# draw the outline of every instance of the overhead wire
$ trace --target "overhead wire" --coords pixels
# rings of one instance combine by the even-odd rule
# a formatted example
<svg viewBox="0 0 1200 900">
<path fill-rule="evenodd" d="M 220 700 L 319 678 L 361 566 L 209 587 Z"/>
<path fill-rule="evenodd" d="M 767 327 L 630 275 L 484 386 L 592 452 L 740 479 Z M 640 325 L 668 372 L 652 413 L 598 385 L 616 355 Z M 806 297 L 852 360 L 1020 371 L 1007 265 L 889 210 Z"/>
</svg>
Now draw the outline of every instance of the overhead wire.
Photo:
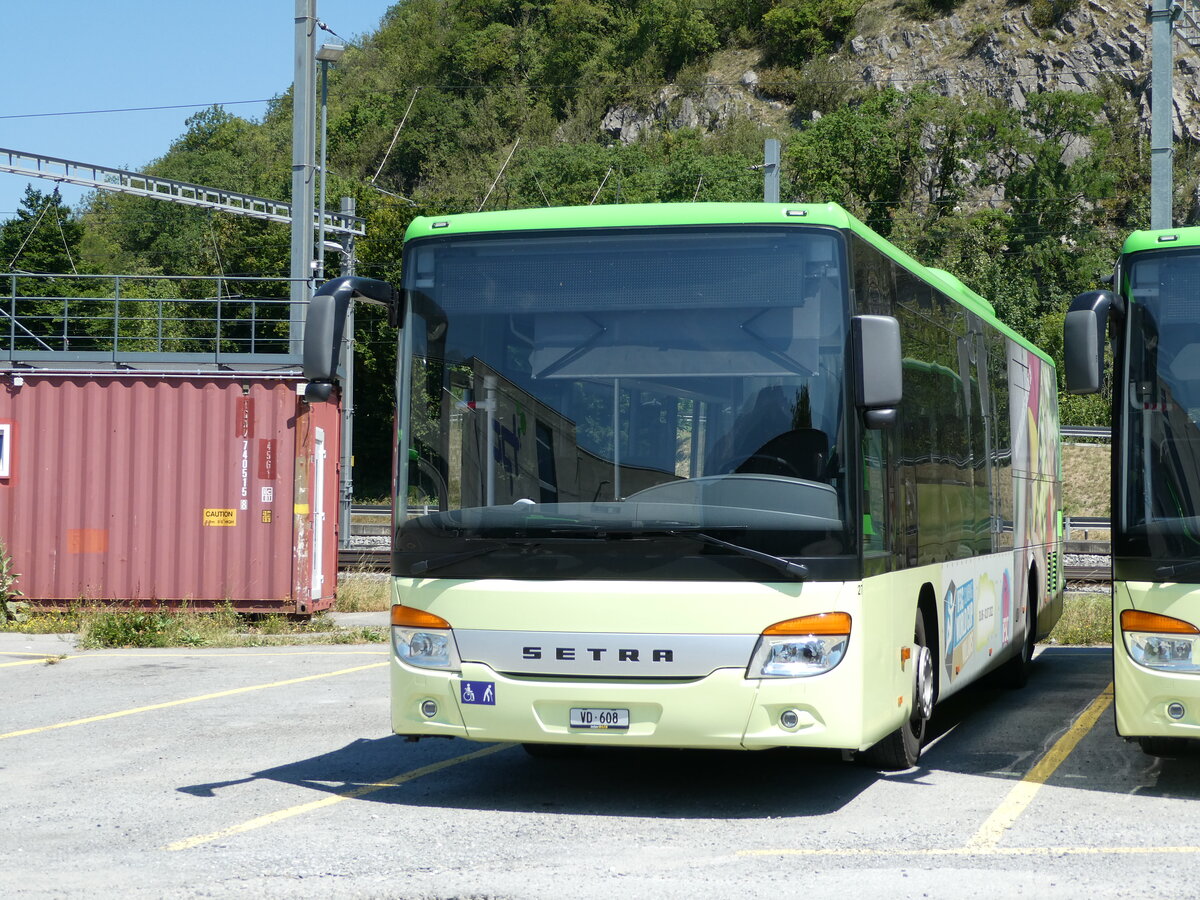
<svg viewBox="0 0 1200 900">
<path fill-rule="evenodd" d="M 516 151 L 522 138 L 518 137 L 483 199 L 480 203 L 477 211 L 482 211 L 495 188 Z"/>
<path fill-rule="evenodd" d="M 596 80 L 584 82 L 566 82 L 554 84 L 507 83 L 491 85 L 439 83 L 419 84 L 414 87 L 404 114 L 374 175 L 365 184 L 385 196 L 397 199 L 411 206 L 418 206 L 412 199 L 383 189 L 375 183 L 396 143 L 420 91 L 425 88 L 482 91 L 510 90 L 516 88 L 533 91 L 590 87 L 603 84 L 609 88 L 663 86 L 661 82 L 646 82 L 606 83 Z M 1007 82 L 1018 84 L 1024 80 L 1055 81 L 1079 84 L 1079 78 L 1073 73 L 1011 73 L 987 76 L 962 72 L 925 76 L 874 78 L 867 72 L 854 77 L 814 79 L 804 79 L 805 83 L 814 85 L 859 84 L 877 87 L 895 84 L 933 84 L 964 80 L 974 82 Z M 0 119 L 11 119 L 141 112 L 157 110 L 237 105 L 271 102 L 275 97 L 253 100 L 237 100 L 198 104 L 181 104 L 40 113 L 0 115 Z M 867 205 L 922 206 L 948 205 L 963 206 L 987 205 L 993 209 L 1017 203 L 1059 203 L 1070 202 L 1055 198 L 1039 198 L 1023 201 L 1007 198 L 974 200 L 959 199 L 926 201 L 914 200 L 888 200 L 860 201 Z M 1149 73 L 1134 69 L 1105 71 L 1107 76 L 1145 78 Z M 792 85 L 796 80 L 780 79 L 762 79 L 753 88 Z M 516 150 L 516 143 L 480 206 L 486 203 Z M 391 95 L 409 91 L 410 86 L 402 88 L 366 90 L 364 94 Z M 316 27 L 333 35 L 350 46 L 356 46 L 319 20 L 314 20 Z M 537 175 L 533 173 L 535 185 L 547 207 L 551 203 Z M 595 203 L 614 168 L 610 166 L 591 201 Z M 746 86 L 739 82 L 714 82 L 705 82 L 706 87 Z M 700 175 L 693 201 L 697 198 L 706 176 Z M 1128 201 L 1120 198 L 1089 198 L 1089 203 L 1109 200 Z M 220 250 L 213 244 L 221 267 Z M 360 177 L 349 179 L 364 184 Z M 395 239 L 381 239 L 389 243 Z M 18 254 L 24 250 L 24 243 Z"/>
<path fill-rule="evenodd" d="M 1019 82 L 1024 80 L 1055 81 L 1080 85 L 1079 73 L 1051 72 L 1007 73 L 988 75 L 967 72 L 943 73 L 935 75 L 891 76 L 877 78 L 862 74 L 856 77 L 825 78 L 761 79 L 752 88 L 759 91 L 765 86 L 788 86 L 800 81 L 807 85 L 846 85 L 859 84 L 876 87 L 897 84 L 937 84 L 951 81 L 980 82 Z M 447 82 L 418 83 L 395 88 L 371 88 L 360 91 L 364 95 L 393 95 L 429 89 L 446 90 L 500 91 L 517 88 L 534 91 L 604 87 L 615 90 L 674 86 L 660 81 L 648 82 L 605 81 L 597 79 L 590 81 L 551 83 L 512 82 L 483 84 Z M 217 101 L 196 103 L 0 115 L 0 120 L 125 113 L 266 103 L 279 99 L 278 95 L 269 98 Z M 1149 77 L 1149 70 L 1132 69 L 1118 70 L 1107 69 L 1101 73 L 1104 77 L 1116 77 L 1134 80 Z M 703 87 L 748 87 L 740 81 L 705 81 Z M 335 31 L 324 29 L 343 40 Z M 347 46 L 358 46 L 347 41 Z"/>
<path fill-rule="evenodd" d="M 52 202 L 57 202 L 59 195 L 59 191 L 57 185 L 49 196 L 48 195 L 38 216 L 32 227 L 29 230 L 13 258 L 9 262 L 8 267 L 9 271 L 13 269 L 18 258 L 20 257 L 28 243 L 37 229 L 49 208 Z"/>
<path fill-rule="evenodd" d="M 206 103 L 116 108 L 51 112 L 41 113 L 7 114 L 0 115 L 0 120 L 42 118 L 119 113 L 141 112 L 180 109 L 201 108 L 208 108 L 214 106 L 223 106 L 266 103 L 278 98 L 269 98 L 252 100 L 216 101 Z"/>
<path fill-rule="evenodd" d="M 56 221 L 66 254 L 72 270 L 72 274 L 77 275 L 79 274 L 75 265 L 65 233 L 62 223 L 62 209 L 58 206 L 56 218 Z"/>
</svg>

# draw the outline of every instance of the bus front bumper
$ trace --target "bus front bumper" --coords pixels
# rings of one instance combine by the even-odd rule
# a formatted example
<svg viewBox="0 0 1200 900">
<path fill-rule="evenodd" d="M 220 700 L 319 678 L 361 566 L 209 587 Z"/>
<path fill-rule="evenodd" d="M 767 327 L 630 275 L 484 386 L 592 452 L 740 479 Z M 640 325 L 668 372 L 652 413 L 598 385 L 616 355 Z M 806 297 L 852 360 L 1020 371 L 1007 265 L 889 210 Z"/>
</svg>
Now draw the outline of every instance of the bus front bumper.
<svg viewBox="0 0 1200 900">
<path fill-rule="evenodd" d="M 785 746 L 863 750 L 904 721 L 909 709 L 897 709 L 895 723 L 877 723 L 878 734 L 864 734 L 860 706 L 851 699 L 862 695 L 853 670 L 845 666 L 812 678 L 746 679 L 744 669 L 720 669 L 703 678 L 681 681 L 614 681 L 565 680 L 507 676 L 479 663 L 464 663 L 461 673 L 443 673 L 412 668 L 392 657 L 392 726 L 399 735 L 456 737 L 489 742 L 557 743 L 596 746 L 668 747 L 706 749 L 762 749 Z M 628 727 L 571 727 L 571 709 L 627 711 Z"/>
<path fill-rule="evenodd" d="M 1192 673 L 1154 669 L 1138 664 L 1130 656 L 1121 627 L 1121 611 L 1135 609 L 1167 615 L 1200 625 L 1200 585 L 1117 583 L 1114 587 L 1113 643 L 1114 705 L 1117 733 L 1125 738 L 1158 737 L 1200 739 L 1200 672 Z"/>
</svg>

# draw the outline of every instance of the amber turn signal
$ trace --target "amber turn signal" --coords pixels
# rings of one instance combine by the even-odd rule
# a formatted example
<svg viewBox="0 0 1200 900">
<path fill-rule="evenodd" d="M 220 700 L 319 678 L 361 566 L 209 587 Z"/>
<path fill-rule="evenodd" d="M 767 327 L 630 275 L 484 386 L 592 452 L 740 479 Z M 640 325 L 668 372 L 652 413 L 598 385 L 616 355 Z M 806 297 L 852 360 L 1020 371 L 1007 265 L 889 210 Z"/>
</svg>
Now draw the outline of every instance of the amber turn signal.
<svg viewBox="0 0 1200 900">
<path fill-rule="evenodd" d="M 450 629 L 450 625 L 445 619 L 429 612 L 401 605 L 392 605 L 391 610 L 391 625 L 409 628 L 419 628 Z"/>
<path fill-rule="evenodd" d="M 1120 617 L 1122 631 L 1178 634 L 1200 634 L 1200 628 L 1180 619 L 1136 610 L 1123 610 Z"/>
<path fill-rule="evenodd" d="M 840 635 L 849 634 L 851 630 L 851 616 L 846 612 L 833 612 L 805 616 L 786 620 L 776 623 L 763 630 L 762 635 Z"/>
</svg>

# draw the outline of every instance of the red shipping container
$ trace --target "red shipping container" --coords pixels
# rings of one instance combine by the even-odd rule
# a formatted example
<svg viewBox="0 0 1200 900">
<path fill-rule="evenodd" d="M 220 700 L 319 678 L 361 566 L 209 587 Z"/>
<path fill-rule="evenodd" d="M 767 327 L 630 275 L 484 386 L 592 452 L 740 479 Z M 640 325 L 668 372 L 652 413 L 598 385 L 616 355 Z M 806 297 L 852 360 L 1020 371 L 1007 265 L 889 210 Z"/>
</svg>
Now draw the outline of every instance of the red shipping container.
<svg viewBox="0 0 1200 900">
<path fill-rule="evenodd" d="M 229 601 L 237 610 L 309 614 L 332 606 L 336 589 L 340 413 L 337 403 L 307 403 L 296 393 L 302 379 L 229 374 L 28 374 L 9 370 L 0 383 L 0 534 L 19 579 L 16 586 L 33 604 L 58 605 L 78 600 L 129 602 L 143 606 L 172 601 L 207 609 Z"/>
</svg>

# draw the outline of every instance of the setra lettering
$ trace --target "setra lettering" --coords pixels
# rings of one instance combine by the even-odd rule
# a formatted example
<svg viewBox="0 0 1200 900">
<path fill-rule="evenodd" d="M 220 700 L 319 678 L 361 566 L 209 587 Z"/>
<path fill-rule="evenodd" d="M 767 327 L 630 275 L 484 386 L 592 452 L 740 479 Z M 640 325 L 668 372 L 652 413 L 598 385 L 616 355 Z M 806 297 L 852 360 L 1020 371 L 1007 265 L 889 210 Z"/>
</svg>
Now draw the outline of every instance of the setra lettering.
<svg viewBox="0 0 1200 900">
<path fill-rule="evenodd" d="M 658 663 L 674 663 L 674 651 L 670 649 L 654 649 L 649 651 L 649 660 L 644 659 L 640 649 L 632 648 L 620 648 L 615 651 L 618 662 L 639 663 L 647 662 Z M 590 661 L 601 662 L 606 658 L 606 654 L 615 652 L 611 649 L 590 647 L 582 649 L 572 647 L 555 647 L 553 651 L 553 658 L 558 661 L 572 662 L 590 656 Z M 540 646 L 523 646 L 521 655 L 524 660 L 542 660 L 546 651 Z M 588 654 L 582 658 L 580 654 Z"/>
</svg>

